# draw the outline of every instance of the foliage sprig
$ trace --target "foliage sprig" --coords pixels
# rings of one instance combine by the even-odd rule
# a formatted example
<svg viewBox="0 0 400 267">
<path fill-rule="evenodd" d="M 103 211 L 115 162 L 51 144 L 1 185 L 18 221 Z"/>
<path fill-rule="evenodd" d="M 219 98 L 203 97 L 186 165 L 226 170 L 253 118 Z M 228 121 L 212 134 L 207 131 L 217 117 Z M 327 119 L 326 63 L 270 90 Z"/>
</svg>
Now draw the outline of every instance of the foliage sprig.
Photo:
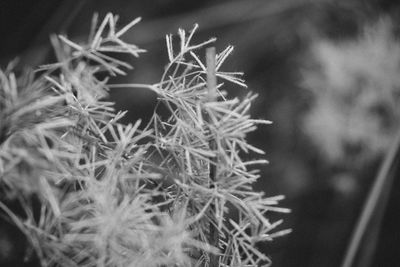
<svg viewBox="0 0 400 267">
<path fill-rule="evenodd" d="M 246 141 L 246 135 L 268 121 L 251 119 L 248 112 L 255 95 L 250 94 L 242 99 L 228 99 L 223 82 L 217 85 L 215 99 L 208 98 L 207 70 L 198 53 L 216 39 L 197 44 L 191 44 L 197 25 L 188 33 L 180 29 L 178 50 L 173 46 L 172 35 L 166 37 L 169 62 L 159 83 L 149 85 L 127 84 L 110 84 L 107 77 L 125 74 L 132 66 L 113 56 L 118 53 L 136 56 L 145 51 L 120 39 L 139 19 L 134 20 L 119 31 L 116 26 L 118 17 L 109 13 L 99 25 L 95 15 L 88 41 L 82 45 L 63 36 L 53 37 L 52 42 L 58 62 L 40 67 L 35 71 L 17 77 L 10 68 L 0 72 L 0 188 L 3 194 L 0 200 L 1 214 L 15 224 L 26 236 L 43 266 L 210 266 L 210 255 L 218 255 L 218 266 L 252 266 L 269 265 L 270 259 L 256 247 L 256 243 L 270 240 L 288 231 L 272 232 L 282 221 L 272 222 L 266 217 L 268 212 L 289 212 L 277 205 L 282 196 L 265 197 L 263 193 L 253 191 L 252 185 L 259 177 L 256 170 L 250 169 L 253 165 L 265 163 L 265 160 L 243 160 L 241 154 L 250 152 L 264 153 Z M 119 122 L 126 112 L 114 112 L 113 103 L 106 100 L 109 90 L 116 87 L 136 88 L 143 87 L 157 93 L 158 105 L 148 125 L 141 125 L 141 121 L 126 125 Z M 215 56 L 217 79 L 245 87 L 240 73 L 221 71 L 222 64 L 234 49 L 230 46 Z M 210 240 L 209 225 L 214 225 L 220 238 L 216 247 Z M 209 172 L 213 165 L 216 169 L 216 180 L 211 180 Z M 18 202 L 21 212 L 9 208 L 11 202 Z M 162 105 L 168 112 L 167 116 L 158 112 Z M 103 81 L 98 78 L 100 73 L 107 76 Z"/>
</svg>

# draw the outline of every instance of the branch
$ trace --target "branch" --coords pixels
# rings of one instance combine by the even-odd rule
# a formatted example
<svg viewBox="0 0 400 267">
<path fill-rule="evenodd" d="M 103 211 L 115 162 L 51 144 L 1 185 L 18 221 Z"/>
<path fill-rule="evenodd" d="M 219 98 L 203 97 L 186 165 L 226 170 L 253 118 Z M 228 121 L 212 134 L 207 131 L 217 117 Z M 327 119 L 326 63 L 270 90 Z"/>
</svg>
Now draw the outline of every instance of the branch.
<svg viewBox="0 0 400 267">
<path fill-rule="evenodd" d="M 216 73 L 216 64 L 215 60 L 216 56 L 215 47 L 211 47 L 206 49 L 207 78 L 208 96 L 208 101 L 215 101 L 217 98 L 216 90 L 217 86 Z M 219 234 L 216 225 L 210 222 L 210 242 L 213 247 L 219 248 Z M 214 187 L 214 183 L 216 180 L 217 168 L 217 164 L 211 164 L 210 162 L 209 166 L 210 174 L 209 172 L 210 180 L 210 188 Z M 214 254 L 210 252 L 210 267 L 219 267 L 219 255 Z M 216 212 L 215 205 L 212 203 L 211 207 L 215 223 L 216 221 L 216 216 Z M 216 148 L 216 143 L 212 140 L 210 143 L 210 149 L 214 151 Z"/>
</svg>

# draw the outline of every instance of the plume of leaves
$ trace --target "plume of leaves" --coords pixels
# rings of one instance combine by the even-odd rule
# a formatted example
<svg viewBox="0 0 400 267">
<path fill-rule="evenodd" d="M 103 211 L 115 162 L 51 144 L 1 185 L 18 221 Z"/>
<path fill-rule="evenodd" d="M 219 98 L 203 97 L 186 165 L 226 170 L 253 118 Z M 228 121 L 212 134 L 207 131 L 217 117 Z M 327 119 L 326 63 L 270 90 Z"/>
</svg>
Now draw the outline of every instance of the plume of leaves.
<svg viewBox="0 0 400 267">
<path fill-rule="evenodd" d="M 393 22 L 388 18 L 381 18 L 371 24 L 365 26 L 364 31 L 354 39 L 335 43 L 328 40 L 317 40 L 311 48 L 311 53 L 315 66 L 303 71 L 303 84 L 315 97 L 315 103 L 311 108 L 309 113 L 305 116 L 303 126 L 305 132 L 319 148 L 328 161 L 335 164 L 344 164 L 350 161 L 353 169 L 355 165 L 361 168 L 384 154 L 389 147 L 399 128 L 400 113 L 398 108 L 400 87 L 399 73 L 400 51 L 398 38 L 395 33 Z"/>
<path fill-rule="evenodd" d="M 215 102 L 207 99 L 206 69 L 197 53 L 214 39 L 195 45 L 191 43 L 196 27 L 188 33 L 179 29 L 180 42 L 178 51 L 173 49 L 172 36 L 167 36 L 169 63 L 160 82 L 152 85 L 122 84 L 109 84 L 108 79 L 98 80 L 99 74 L 104 72 L 106 77 L 125 74 L 132 66 L 114 57 L 115 53 L 136 56 L 145 51 L 124 41 L 120 38 L 141 19 L 137 19 L 117 31 L 118 17 L 109 13 L 99 25 L 94 15 L 92 29 L 87 42 L 82 44 L 74 42 L 63 36 L 51 37 L 58 61 L 17 77 L 10 67 L 0 73 L 0 189 L 4 196 L 0 200 L 1 214 L 15 224 L 26 235 L 42 265 L 49 266 L 208 266 L 210 253 L 219 255 L 219 266 L 257 266 L 271 262 L 256 246 L 257 242 L 268 241 L 287 231 L 271 233 L 280 222 L 270 222 L 266 216 L 267 211 L 288 212 L 276 206 L 282 196 L 266 198 L 261 192 L 253 192 L 251 184 L 259 178 L 257 172 L 248 168 L 255 164 L 265 163 L 264 160 L 243 161 L 240 154 L 249 152 L 264 153 L 246 142 L 246 134 L 267 121 L 251 119 L 248 113 L 254 94 L 242 99 L 229 99 L 219 83 Z M 150 123 L 142 127 L 140 121 L 126 126 L 118 122 L 126 112 L 114 112 L 113 103 L 106 100 L 110 87 L 144 87 L 157 93 L 160 106 L 166 106 L 170 116 L 164 119 L 155 111 Z M 216 75 L 219 79 L 245 86 L 240 73 L 220 71 L 221 66 L 234 48 L 228 47 L 216 56 Z M 218 247 L 210 245 L 209 224 L 215 225 L 221 238 Z M 217 166 L 216 181 L 209 181 L 209 166 Z M 18 212 L 8 207 L 11 202 L 18 202 L 23 212 Z M 217 144 L 210 148 L 210 140 Z"/>
</svg>

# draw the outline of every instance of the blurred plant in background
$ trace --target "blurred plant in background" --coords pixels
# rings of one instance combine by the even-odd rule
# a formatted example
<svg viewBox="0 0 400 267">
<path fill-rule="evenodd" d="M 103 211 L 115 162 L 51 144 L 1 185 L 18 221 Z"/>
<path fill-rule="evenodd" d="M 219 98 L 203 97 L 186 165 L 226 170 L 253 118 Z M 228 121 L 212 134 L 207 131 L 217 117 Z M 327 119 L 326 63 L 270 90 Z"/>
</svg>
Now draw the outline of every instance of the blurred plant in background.
<svg viewBox="0 0 400 267">
<path fill-rule="evenodd" d="M 397 256 L 391 249 L 382 247 L 390 238 L 382 238 L 389 233 L 395 231 L 393 227 L 398 219 L 398 215 L 393 215 L 393 205 L 398 206 L 398 184 L 392 179 L 398 175 L 398 163 L 400 112 L 400 45 L 397 29 L 390 16 L 364 22 L 361 33 L 354 38 L 336 42 L 325 40 L 316 41 L 311 47 L 310 52 L 314 66 L 303 72 L 303 86 L 311 90 L 315 101 L 303 119 L 303 129 L 324 156 L 326 162 L 337 169 L 329 177 L 338 192 L 353 200 L 362 187 L 369 192 L 362 200 L 357 221 L 353 227 L 343 261 L 341 266 L 376 266 L 377 261 L 384 259 L 384 265 L 392 265 Z M 381 161 L 378 173 L 370 167 Z M 372 175 L 377 175 L 373 181 L 367 178 Z M 340 208 L 340 200 L 335 207 Z M 389 197 L 391 203 L 387 206 Z M 391 246 L 395 246 L 392 240 Z"/>
<path fill-rule="evenodd" d="M 328 161 L 338 165 L 342 164 L 351 165 L 355 168 L 371 162 L 387 150 L 400 124 L 400 43 L 395 35 L 393 26 L 389 18 L 384 18 L 373 24 L 367 26 L 361 36 L 352 40 L 336 42 L 325 40 L 318 40 L 312 45 L 310 53 L 315 66 L 303 71 L 303 86 L 311 91 L 315 99 L 314 104 L 304 118 L 304 130 L 323 153 Z"/>
</svg>

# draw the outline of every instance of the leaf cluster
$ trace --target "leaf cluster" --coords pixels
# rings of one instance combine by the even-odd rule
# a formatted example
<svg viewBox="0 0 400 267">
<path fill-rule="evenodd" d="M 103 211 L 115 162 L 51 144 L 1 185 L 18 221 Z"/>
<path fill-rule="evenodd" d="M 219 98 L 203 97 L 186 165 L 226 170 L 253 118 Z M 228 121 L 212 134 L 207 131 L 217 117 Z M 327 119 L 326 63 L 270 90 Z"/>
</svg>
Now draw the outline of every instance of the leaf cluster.
<svg viewBox="0 0 400 267">
<path fill-rule="evenodd" d="M 266 162 L 262 160 L 243 161 L 240 154 L 249 152 L 264 153 L 246 141 L 246 134 L 256 129 L 257 124 L 270 122 L 250 119 L 249 108 L 255 96 L 250 94 L 244 99 L 228 99 L 222 82 L 217 85 L 216 98 L 210 99 L 206 79 L 207 69 L 197 53 L 215 39 L 193 45 L 192 41 L 197 25 L 188 33 L 179 29 L 179 49 L 174 49 L 171 34 L 166 37 L 169 62 L 159 83 L 149 85 L 127 84 L 109 84 L 108 77 L 125 74 L 133 66 L 113 56 L 119 54 L 136 56 L 145 51 L 120 39 L 139 19 L 134 20 L 120 30 L 116 29 L 118 17 L 109 13 L 99 25 L 94 15 L 92 29 L 87 42 L 80 44 L 61 36 L 51 38 L 58 61 L 17 77 L 10 67 L 0 72 L 0 189 L 3 195 L 0 201 L 1 214 L 15 224 L 27 237 L 43 266 L 210 266 L 210 255 L 218 255 L 218 266 L 257 266 L 270 263 L 269 258 L 255 247 L 258 242 L 268 241 L 288 231 L 271 233 L 280 222 L 270 222 L 266 216 L 268 211 L 285 212 L 289 210 L 275 206 L 283 196 L 266 198 L 261 192 L 254 192 L 251 185 L 260 177 L 250 166 Z M 126 125 L 119 122 L 126 112 L 115 112 L 112 102 L 106 101 L 109 89 L 118 87 L 134 88 L 145 87 L 158 95 L 158 107 L 147 125 L 141 125 L 140 121 Z M 240 73 L 220 71 L 222 65 L 234 48 L 228 47 L 216 56 L 216 78 L 245 87 Z M 218 230 L 218 245 L 213 245 L 210 235 L 210 226 Z M 9 207 L 11 202 L 18 202 L 22 211 L 18 212 Z M 162 106 L 168 110 L 167 118 L 162 117 L 158 109 Z M 216 168 L 215 180 L 210 179 L 210 168 Z"/>
</svg>

